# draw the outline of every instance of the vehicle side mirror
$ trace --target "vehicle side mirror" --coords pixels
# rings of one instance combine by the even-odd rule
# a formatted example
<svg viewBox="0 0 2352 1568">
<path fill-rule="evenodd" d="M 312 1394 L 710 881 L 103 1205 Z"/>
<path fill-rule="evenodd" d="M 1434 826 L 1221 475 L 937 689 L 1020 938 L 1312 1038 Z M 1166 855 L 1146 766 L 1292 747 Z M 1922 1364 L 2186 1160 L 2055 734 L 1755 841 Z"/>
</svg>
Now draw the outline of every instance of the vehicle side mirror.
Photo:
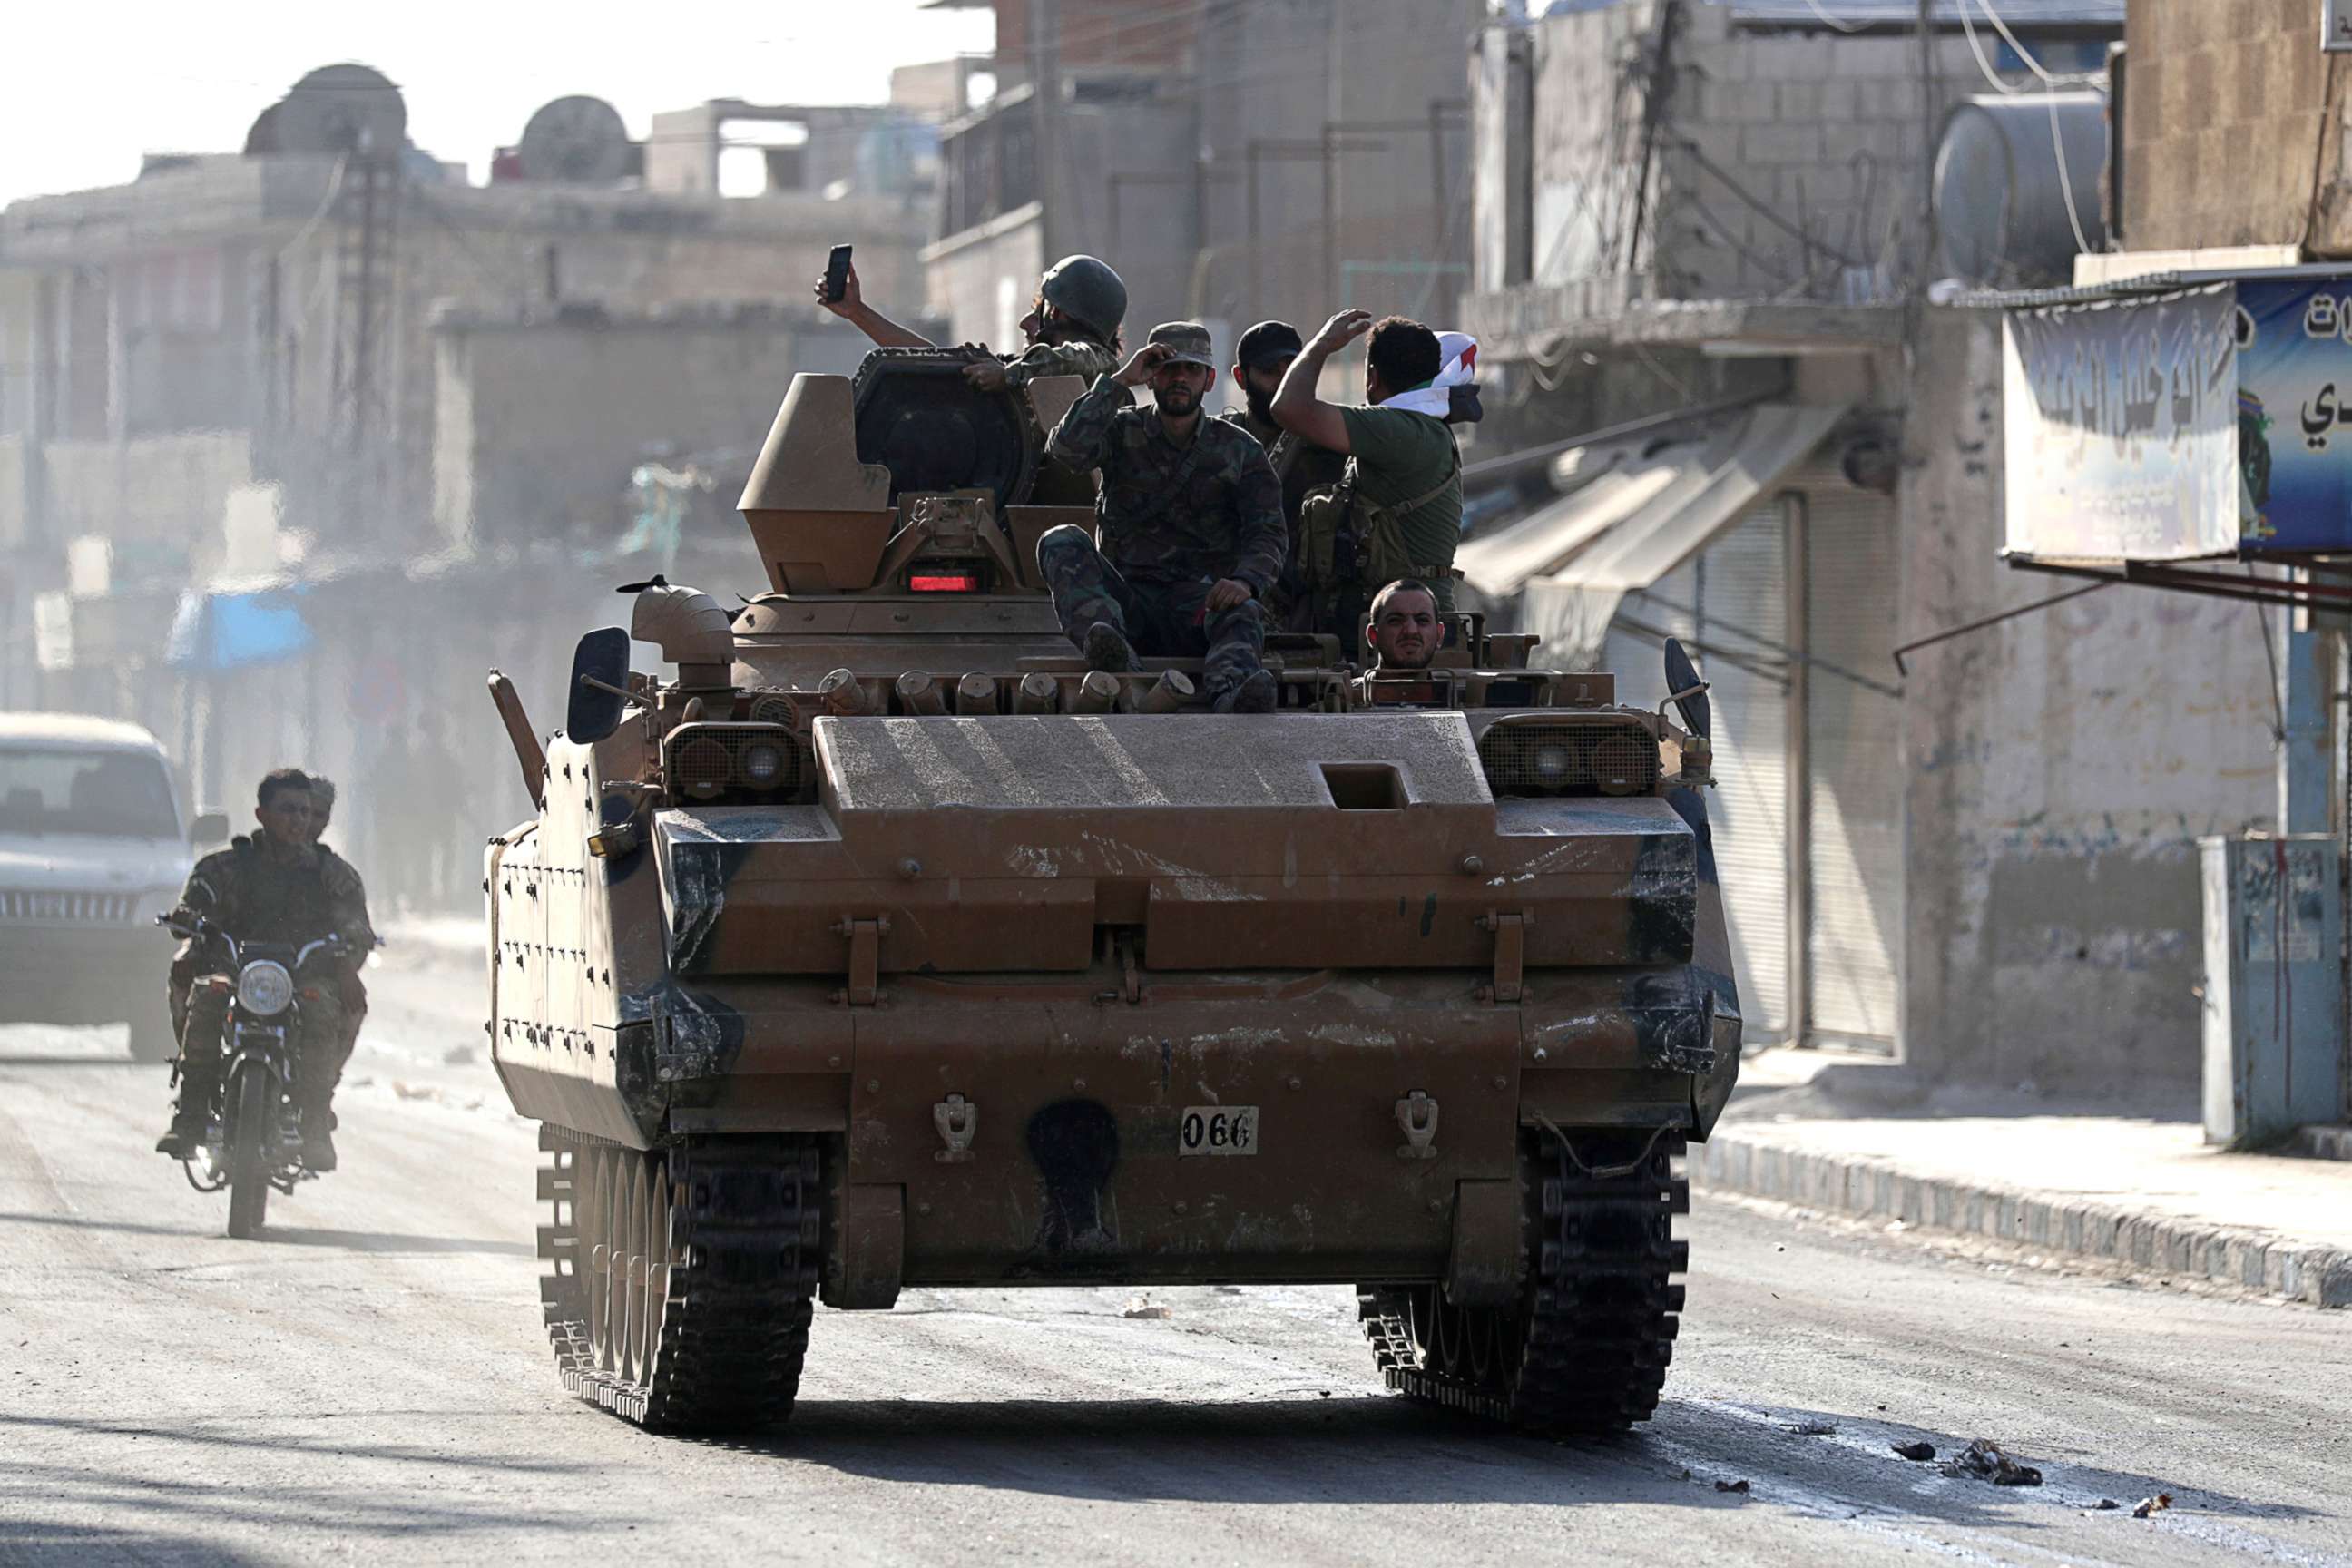
<svg viewBox="0 0 2352 1568">
<path fill-rule="evenodd" d="M 1677 708 L 1689 732 L 1704 740 L 1711 737 L 1711 704 L 1706 694 L 1706 683 L 1702 680 L 1679 639 L 1668 637 L 1664 645 L 1664 660 L 1669 697 Z"/>
<path fill-rule="evenodd" d="M 572 665 L 566 710 L 565 733 L 571 741 L 591 744 L 607 738 L 618 728 L 627 701 L 626 681 L 629 672 L 630 636 L 623 627 L 603 627 L 587 633 L 579 641 Z"/>
<path fill-rule="evenodd" d="M 231 826 L 226 813 L 210 812 L 198 815 L 190 825 L 189 840 L 194 846 L 223 842 L 230 837 Z"/>
</svg>

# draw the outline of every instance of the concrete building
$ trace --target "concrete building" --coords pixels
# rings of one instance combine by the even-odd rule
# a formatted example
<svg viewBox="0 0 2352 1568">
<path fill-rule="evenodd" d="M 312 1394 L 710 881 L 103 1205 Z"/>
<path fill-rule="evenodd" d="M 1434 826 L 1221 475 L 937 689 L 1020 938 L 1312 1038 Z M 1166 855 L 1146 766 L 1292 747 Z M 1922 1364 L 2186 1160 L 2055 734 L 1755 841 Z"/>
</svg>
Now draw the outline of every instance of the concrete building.
<svg viewBox="0 0 2352 1568">
<path fill-rule="evenodd" d="M 827 318 L 821 327 L 803 305 L 676 308 L 630 315 L 583 305 L 534 313 L 446 308 L 436 316 L 435 524 L 446 542 L 494 545 L 562 539 L 606 548 L 621 531 L 622 497 L 632 469 L 645 460 L 730 448 L 743 453 L 744 473 L 794 373 L 851 374 L 867 344 Z M 544 395 L 551 386 L 566 389 L 560 400 Z"/>
<path fill-rule="evenodd" d="M 2257 610 L 2121 588 L 1928 647 L 1897 665 L 1892 652 L 2065 587 L 2003 566 L 1999 324 L 1962 310 L 1906 307 L 1937 274 L 1920 258 L 1926 140 L 1957 102 L 2038 80 L 2009 40 L 1945 5 L 1923 54 L 1912 5 L 1625 2 L 1487 30 L 1474 67 L 1475 287 L 1462 310 L 1490 374 L 1483 447 L 1539 455 L 1473 466 L 1490 519 L 1463 562 L 1504 613 L 1611 664 L 1634 700 L 1657 696 L 1657 637 L 1693 640 L 1716 689 L 1721 788 L 1713 803 L 1753 1038 L 1863 1044 L 1897 1055 L 1924 1079 L 2184 1100 L 2198 1081 L 2201 964 L 2196 837 L 2272 821 L 2272 706 Z M 2023 50 L 2055 75 L 2095 68 L 2124 29 L 2119 3 L 1999 5 Z M 2085 172 L 2080 219 L 2097 235 L 2095 165 Z M 2201 650 L 2189 668 L 2164 656 L 2189 639 Z"/>
<path fill-rule="evenodd" d="M 1130 288 L 1129 339 L 1160 321 L 1187 317 L 1207 321 L 1222 349 L 1251 321 L 1279 315 L 1309 331 L 1345 304 L 1428 314 L 1446 310 L 1467 271 L 1468 153 L 1463 89 L 1465 53 L 1484 8 L 1475 0 L 1315 0 L 1270 6 L 1214 0 L 1194 10 L 1143 0 L 1063 4 L 1053 52 L 1062 88 L 1050 131 L 1059 149 L 1040 180 L 1030 5 L 998 0 L 995 98 L 946 131 L 940 237 L 925 251 L 932 306 L 960 339 L 1013 346 L 1042 264 L 1076 250 L 1096 253 L 1118 267 Z"/>
<path fill-rule="evenodd" d="M 2352 548 L 2342 497 L 2352 458 L 2333 429 L 2334 387 L 2352 381 L 2352 260 L 2344 128 L 2333 108 L 2321 0 L 2270 5 L 2132 0 L 2117 69 L 2107 186 L 2117 249 L 2075 258 L 2072 288 L 1973 295 L 1927 324 L 1940 363 L 1968 370 L 1920 386 L 1921 460 L 1910 488 L 1940 521 L 1914 553 L 1937 596 L 1909 591 L 1906 611 L 1929 630 L 2073 587 L 2103 590 L 1921 654 L 1938 679 L 1913 713 L 1915 744 L 1940 742 L 1934 777 L 1915 772 L 1913 810 L 1951 828 L 1939 846 L 1914 839 L 1913 859 L 1943 858 L 1940 904 L 1916 908 L 1915 991 L 1923 1008 L 1939 1008 L 1954 1059 L 2011 1067 L 2023 1008 L 2105 1035 L 2116 1016 L 2142 1026 L 2137 1057 L 2169 1079 L 2194 1066 L 2201 1033 L 2208 1137 L 2263 1136 L 2352 1111 L 2352 1062 L 2336 945 L 2313 937 L 2343 892 L 2335 876 L 2318 875 L 2286 900 L 2283 867 L 2318 867 L 2346 838 L 2345 565 Z M 2157 342 L 2177 344 L 2176 395 L 2147 399 L 2108 368 L 2164 366 Z M 2261 882 L 2273 887 L 2262 936 L 2232 958 L 2229 915 Z M 2260 853 L 2232 861 L 2194 841 L 2262 834 Z M 1973 430 L 1967 450 L 1938 451 L 1939 431 Z M 2018 745 L 2016 718 L 2032 719 L 2030 754 Z"/>
<path fill-rule="evenodd" d="M 2345 163 L 2345 128 L 2330 109 L 2331 58 L 2320 53 L 2319 0 L 2202 0 L 2196 4 L 2147 4 L 2135 1 L 2126 27 L 2126 79 L 2121 99 L 2123 135 L 2116 164 L 2123 201 L 2122 248 L 2137 254 L 2247 246 L 2300 247 L 2314 258 L 2352 256 L 2352 168 Z"/>
<path fill-rule="evenodd" d="M 847 369 L 863 343 L 808 300 L 832 244 L 849 242 L 877 294 L 920 299 L 919 247 L 930 226 L 936 133 L 903 109 L 776 110 L 726 100 L 688 112 L 650 174 L 684 186 L 691 149 L 724 156 L 745 121 L 766 129 L 757 198 L 649 186 L 628 158 L 586 158 L 597 177 L 531 176 L 546 164 L 529 133 L 488 187 L 466 187 L 429 156 L 308 146 L 299 110 L 246 154 L 156 159 L 130 184 L 16 202 L 0 217 L 0 707 L 76 707 L 142 719 L 177 749 L 207 805 L 246 771 L 300 755 L 331 771 L 370 764 L 368 731 L 478 699 L 479 655 L 539 672 L 599 610 L 586 585 L 629 549 L 631 471 L 650 454 L 756 444 L 793 368 Z M 489 602 L 508 623 L 477 638 L 443 613 L 464 596 L 439 570 L 455 560 L 507 584 Z M 397 93 L 359 67 L 332 70 L 360 77 L 391 146 L 400 142 Z M 249 621 L 276 628 L 265 656 L 206 628 Z M 376 627 L 393 641 L 362 657 L 324 628 Z M 443 651 L 423 656 L 412 643 L 427 627 Z"/>
<path fill-rule="evenodd" d="M 690 195 L 777 196 L 798 195 L 835 200 L 846 195 L 895 198 L 927 208 L 937 194 L 940 121 L 950 116 L 934 111 L 955 100 L 963 74 L 959 61 L 920 68 L 933 74 L 894 73 L 894 93 L 901 82 L 921 106 L 817 106 L 755 105 L 730 98 L 653 115 L 644 155 L 646 186 L 656 192 Z"/>
</svg>

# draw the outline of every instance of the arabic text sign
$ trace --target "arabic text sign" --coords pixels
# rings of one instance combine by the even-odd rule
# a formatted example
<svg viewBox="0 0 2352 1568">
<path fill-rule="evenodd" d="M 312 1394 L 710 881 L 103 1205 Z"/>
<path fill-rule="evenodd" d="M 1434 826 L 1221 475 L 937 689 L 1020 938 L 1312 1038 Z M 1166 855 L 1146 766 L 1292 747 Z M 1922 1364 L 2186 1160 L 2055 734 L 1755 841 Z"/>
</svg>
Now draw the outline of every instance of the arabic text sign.
<svg viewBox="0 0 2352 1568">
<path fill-rule="evenodd" d="M 2011 311 L 2003 332 L 2006 550 L 2056 560 L 2174 560 L 2235 552 L 2241 531 L 2236 431 L 2237 387 L 2231 292 L 2225 287 L 2121 305 Z"/>
<path fill-rule="evenodd" d="M 2250 281 L 2237 285 L 2238 442 L 2242 482 L 2242 548 L 2248 552 L 2338 551 L 2352 549 L 2352 278 L 2318 281 Z"/>
</svg>

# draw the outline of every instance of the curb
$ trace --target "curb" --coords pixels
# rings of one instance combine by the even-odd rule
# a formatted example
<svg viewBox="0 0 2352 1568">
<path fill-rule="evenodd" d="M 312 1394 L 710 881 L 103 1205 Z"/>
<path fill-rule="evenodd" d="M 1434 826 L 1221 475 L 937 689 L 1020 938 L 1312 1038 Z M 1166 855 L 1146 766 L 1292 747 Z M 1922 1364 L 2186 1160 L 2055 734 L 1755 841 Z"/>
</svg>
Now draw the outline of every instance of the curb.
<svg viewBox="0 0 2352 1568">
<path fill-rule="evenodd" d="M 2302 1157 L 2352 1163 L 2352 1125 L 2305 1125 L 2297 1130 L 2289 1152 Z"/>
<path fill-rule="evenodd" d="M 2099 1259 L 2223 1283 L 2326 1308 L 2352 1307 L 2352 1252 L 2285 1239 L 2259 1229 L 2157 1217 L 2102 1202 L 2053 1200 L 2026 1190 L 1972 1180 L 1911 1175 L 1886 1160 L 1807 1152 L 1719 1125 L 1706 1143 L 1693 1151 L 1689 1176 L 1698 1188 L 1752 1195 L 1848 1215 L 1903 1220 L 1908 1226 L 2033 1246 L 2057 1254 Z"/>
</svg>

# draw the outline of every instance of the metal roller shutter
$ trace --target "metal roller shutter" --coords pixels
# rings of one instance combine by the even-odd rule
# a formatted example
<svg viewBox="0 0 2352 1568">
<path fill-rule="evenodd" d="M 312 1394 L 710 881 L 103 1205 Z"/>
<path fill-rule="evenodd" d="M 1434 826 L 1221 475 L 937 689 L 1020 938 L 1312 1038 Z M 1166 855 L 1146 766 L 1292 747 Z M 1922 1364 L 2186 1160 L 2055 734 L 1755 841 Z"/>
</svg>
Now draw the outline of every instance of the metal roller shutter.
<svg viewBox="0 0 2352 1568">
<path fill-rule="evenodd" d="M 1887 652 L 1895 644 L 1895 510 L 1892 501 L 1829 476 L 1808 486 L 1802 527 L 1806 563 L 1805 628 L 1811 662 L 1803 672 L 1804 754 L 1809 787 L 1805 839 L 1809 877 L 1806 942 L 1808 1037 L 1893 1050 L 1899 1015 L 1897 964 L 1901 919 L 1902 709 Z"/>
<path fill-rule="evenodd" d="M 1658 641 L 1626 627 L 1625 621 L 1685 637 L 1713 688 L 1716 787 L 1708 805 L 1743 1015 L 1746 1045 L 1782 1042 L 1793 1037 L 1790 914 L 1791 825 L 1790 770 L 1790 688 L 1785 649 L 1789 636 L 1789 527 L 1787 504 L 1777 500 L 1758 505 L 1695 557 L 1643 592 L 1629 595 L 1608 643 L 1609 667 L 1618 673 L 1621 701 L 1654 703 L 1664 693 Z"/>
</svg>

